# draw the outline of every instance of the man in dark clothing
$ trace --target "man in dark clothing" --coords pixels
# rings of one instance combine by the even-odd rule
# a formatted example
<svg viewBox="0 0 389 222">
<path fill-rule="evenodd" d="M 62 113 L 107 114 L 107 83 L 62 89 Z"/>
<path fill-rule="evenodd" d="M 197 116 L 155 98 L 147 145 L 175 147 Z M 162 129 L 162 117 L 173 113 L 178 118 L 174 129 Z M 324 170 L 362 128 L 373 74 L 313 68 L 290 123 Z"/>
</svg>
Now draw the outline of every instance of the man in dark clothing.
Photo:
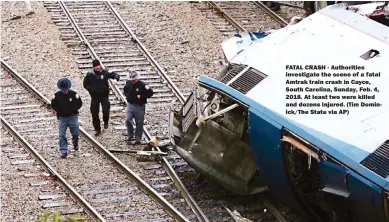
<svg viewBox="0 0 389 222">
<path fill-rule="evenodd" d="M 68 152 L 67 141 L 66 134 L 67 128 L 69 126 L 72 137 L 73 146 L 75 151 L 79 150 L 78 142 L 79 138 L 79 134 L 78 111 L 82 105 L 82 101 L 79 95 L 74 91 L 70 90 L 71 86 L 70 80 L 66 78 L 62 78 L 57 82 L 57 86 L 61 91 L 56 92 L 54 97 L 51 102 L 51 107 L 56 111 L 57 117 L 59 121 L 59 149 L 61 154 L 61 158 L 66 158 Z"/>
<path fill-rule="evenodd" d="M 83 84 L 85 89 L 88 90 L 91 97 L 91 105 L 90 109 L 92 116 L 93 125 L 95 130 L 95 136 L 99 135 L 101 132 L 101 128 L 100 123 L 99 114 L 100 102 L 102 106 L 103 119 L 104 123 L 104 128 L 107 129 L 108 127 L 110 104 L 108 96 L 109 96 L 109 88 L 108 79 L 115 79 L 118 81 L 120 80 L 120 76 L 114 72 L 109 72 L 108 70 L 102 69 L 99 60 L 93 60 L 93 70 L 87 73 L 87 75 L 85 76 Z M 112 83 L 115 84 L 115 82 Z"/>
<path fill-rule="evenodd" d="M 152 97 L 153 91 L 149 85 L 138 79 L 138 75 L 135 71 L 131 72 L 131 70 L 128 75 L 128 79 L 124 88 L 124 94 L 126 97 L 128 104 L 127 103 L 126 120 L 126 126 L 127 130 L 128 140 L 133 140 L 134 131 L 132 123 L 133 118 L 135 118 L 136 127 L 135 132 L 135 145 L 139 145 L 142 138 L 143 131 L 143 127 L 145 111 L 145 104 L 147 103 L 147 99 Z"/>
</svg>

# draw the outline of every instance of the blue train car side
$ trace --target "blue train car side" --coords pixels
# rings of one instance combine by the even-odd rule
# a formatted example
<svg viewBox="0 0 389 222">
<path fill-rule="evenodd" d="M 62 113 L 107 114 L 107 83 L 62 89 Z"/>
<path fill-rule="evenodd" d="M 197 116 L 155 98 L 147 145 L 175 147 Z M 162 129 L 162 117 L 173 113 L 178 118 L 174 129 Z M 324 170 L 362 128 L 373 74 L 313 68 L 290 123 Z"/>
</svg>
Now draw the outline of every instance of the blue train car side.
<svg viewBox="0 0 389 222">
<path fill-rule="evenodd" d="M 278 30 L 262 33 L 242 33 L 224 42 L 221 46 L 230 65 L 215 79 L 200 75 L 199 84 L 179 111 L 171 111 L 169 123 L 170 136 L 176 152 L 200 173 L 231 191 L 244 195 L 262 192 L 272 192 L 276 197 L 305 215 L 308 221 L 366 221 L 389 222 L 389 74 L 386 63 L 389 57 L 389 28 L 383 23 L 364 16 L 388 5 L 384 3 L 370 3 L 352 8 L 341 4 L 331 5 L 297 23 Z M 324 78 L 322 73 L 330 74 L 331 78 Z"/>
<path fill-rule="evenodd" d="M 345 162 L 353 161 L 335 150 L 336 146 L 331 148 L 328 144 L 341 144 L 343 143 L 332 138 L 330 142 L 320 138 L 326 137 L 290 120 L 286 119 L 248 98 L 243 96 L 238 92 L 213 79 L 201 75 L 199 84 L 208 89 L 217 91 L 249 106 L 248 118 L 250 143 L 256 167 L 260 170 L 264 182 L 277 197 L 308 216 L 309 220 L 326 221 L 388 221 L 388 209 L 389 180 L 361 167 L 355 170 L 345 165 Z M 289 158 L 293 149 L 295 159 Z M 385 141 L 382 146 L 387 146 L 389 141 Z M 306 181 L 297 181 L 299 176 Z M 291 172 L 298 170 L 301 174 Z"/>
</svg>

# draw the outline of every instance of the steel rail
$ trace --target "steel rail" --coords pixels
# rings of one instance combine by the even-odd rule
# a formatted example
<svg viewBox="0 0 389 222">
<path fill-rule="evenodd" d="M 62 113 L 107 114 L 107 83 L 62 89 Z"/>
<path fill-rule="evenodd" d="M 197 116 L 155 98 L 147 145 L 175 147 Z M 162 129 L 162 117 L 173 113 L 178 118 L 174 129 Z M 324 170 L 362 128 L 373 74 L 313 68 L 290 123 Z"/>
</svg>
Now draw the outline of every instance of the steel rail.
<svg viewBox="0 0 389 222">
<path fill-rule="evenodd" d="M 180 212 L 148 184 L 140 177 L 123 163 L 115 156 L 110 152 L 101 144 L 90 135 L 80 126 L 79 129 L 83 138 L 89 142 L 96 148 L 104 154 L 106 158 L 113 162 L 126 176 L 130 178 L 130 180 L 134 182 L 145 192 L 150 196 L 170 214 L 178 221 L 188 221 L 182 213 Z M 0 58 L 1 64 L 3 66 L 19 81 L 20 81 L 22 85 L 26 86 L 34 95 L 44 101 L 46 106 L 50 107 L 50 101 L 43 95 L 39 92 L 29 83 L 21 76 L 6 63 Z"/>
<path fill-rule="evenodd" d="M 49 100 L 40 92 L 24 78 L 20 75 L 10 66 L 1 58 L 0 57 L 0 62 L 2 67 L 8 71 L 15 79 L 29 91 L 39 100 L 43 102 L 46 107 L 50 108 L 50 100 Z"/>
<path fill-rule="evenodd" d="M 143 44 L 140 41 L 126 23 L 121 17 L 120 15 L 110 2 L 107 1 L 106 4 L 110 9 L 115 17 L 117 18 L 128 33 L 129 33 L 139 46 L 141 50 L 152 64 L 159 72 L 162 77 L 166 79 L 166 80 L 174 90 L 174 93 L 179 100 L 182 105 L 186 100 L 186 99 L 181 92 L 170 79 L 164 71 L 154 59 Z M 168 161 L 166 157 L 161 157 L 163 167 L 169 175 L 172 180 L 176 186 L 181 192 L 184 198 L 191 208 L 199 220 L 202 221 L 208 222 L 209 220 L 199 206 L 193 197 L 192 197 L 187 189 Z M 151 135 L 145 127 L 144 129 L 144 133 L 147 139 L 151 141 Z"/>
<path fill-rule="evenodd" d="M 287 23 L 283 18 L 278 15 L 264 4 L 262 2 L 258 1 L 254 1 L 254 2 L 257 6 L 263 10 L 275 20 L 283 27 L 288 25 L 288 21 Z"/>
<path fill-rule="evenodd" d="M 186 99 L 179 89 L 178 89 L 167 74 L 163 69 L 156 61 L 148 51 L 146 48 L 140 41 L 134 33 L 128 26 L 124 20 L 122 19 L 120 15 L 112 5 L 109 1 L 105 1 L 105 3 L 108 7 L 113 13 L 114 16 L 119 20 L 126 32 L 128 32 L 131 36 L 133 40 L 137 43 L 140 49 L 144 54 L 152 65 L 157 70 L 161 77 L 162 77 L 168 82 L 168 86 L 170 86 L 173 91 L 173 92 L 180 101 L 183 104 L 186 100 Z"/>
<path fill-rule="evenodd" d="M 201 221 L 209 222 L 209 220 L 195 200 L 190 194 L 183 183 L 179 178 L 179 177 L 174 170 L 168 161 L 166 157 L 161 157 L 163 167 L 169 175 L 172 180 L 176 186 L 181 192 L 181 193 L 186 201 L 189 205 L 194 213 L 196 214 L 197 218 Z M 158 151 L 162 151 L 158 148 L 157 147 Z"/>
<path fill-rule="evenodd" d="M 97 212 L 95 208 L 90 205 L 75 189 L 75 188 L 68 183 L 45 159 L 14 129 L 8 121 L 6 121 L 4 117 L 0 115 L 1 124 L 18 142 L 21 145 L 37 160 L 38 160 L 45 170 L 51 174 L 51 176 L 54 176 L 59 183 L 86 212 L 94 221 L 100 221 L 105 222 L 106 220 Z"/>
<path fill-rule="evenodd" d="M 205 3 L 209 4 L 212 7 L 219 11 L 226 20 L 237 29 L 241 32 L 247 32 L 247 30 L 236 21 L 227 13 L 220 7 L 214 2 L 213 1 L 209 1 Z"/>
<path fill-rule="evenodd" d="M 101 60 L 88 41 L 85 36 L 82 32 L 71 14 L 68 10 L 65 4 L 61 1 L 59 1 L 59 4 L 62 9 L 65 13 L 66 15 L 69 19 L 72 26 L 77 33 L 81 41 L 86 47 L 90 54 L 93 59 L 98 59 L 100 62 L 101 66 L 103 69 L 105 68 Z M 126 103 L 126 100 L 122 93 L 118 87 L 118 86 L 113 84 L 111 79 L 109 79 L 109 85 L 119 99 L 122 100 L 123 103 Z"/>
</svg>

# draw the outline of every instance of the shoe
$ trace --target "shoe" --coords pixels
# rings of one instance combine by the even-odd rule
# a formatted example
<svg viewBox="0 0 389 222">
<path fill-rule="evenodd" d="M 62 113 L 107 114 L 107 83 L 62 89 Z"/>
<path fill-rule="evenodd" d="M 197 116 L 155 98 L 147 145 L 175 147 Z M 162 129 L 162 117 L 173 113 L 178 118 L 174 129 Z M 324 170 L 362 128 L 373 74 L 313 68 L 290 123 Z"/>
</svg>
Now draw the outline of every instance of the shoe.
<svg viewBox="0 0 389 222">
<path fill-rule="evenodd" d="M 67 157 L 67 153 L 62 153 L 61 156 L 61 158 L 66 158 Z"/>
<path fill-rule="evenodd" d="M 106 123 L 104 123 L 104 129 L 108 129 L 108 122 Z"/>
<path fill-rule="evenodd" d="M 134 141 L 135 139 L 135 137 L 131 136 L 133 137 L 128 137 L 124 140 L 126 141 L 130 142 L 128 141 Z"/>
<path fill-rule="evenodd" d="M 75 146 L 74 149 L 75 151 L 79 151 L 79 147 L 77 146 Z"/>
<path fill-rule="evenodd" d="M 96 136 L 100 135 L 101 133 L 101 131 L 99 129 L 98 131 L 96 130 L 94 134 Z"/>
<path fill-rule="evenodd" d="M 137 141 L 133 144 L 136 145 L 141 145 L 141 142 L 139 141 Z"/>
</svg>

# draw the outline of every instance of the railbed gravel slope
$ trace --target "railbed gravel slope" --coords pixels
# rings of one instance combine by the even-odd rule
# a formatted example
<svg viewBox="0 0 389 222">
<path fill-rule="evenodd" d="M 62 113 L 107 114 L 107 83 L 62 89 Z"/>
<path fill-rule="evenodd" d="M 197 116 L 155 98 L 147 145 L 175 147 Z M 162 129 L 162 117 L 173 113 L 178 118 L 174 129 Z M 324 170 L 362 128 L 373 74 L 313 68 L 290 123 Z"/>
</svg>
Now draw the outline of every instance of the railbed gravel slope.
<svg viewBox="0 0 389 222">
<path fill-rule="evenodd" d="M 127 23 L 131 29 L 136 27 L 135 33 L 161 66 L 169 70 L 176 70 L 176 78 L 180 78 L 176 86 L 180 89 L 192 89 L 195 84 L 195 77 L 202 75 L 207 75 L 215 78 L 223 67 L 224 60 L 224 56 L 220 46 L 223 37 L 218 30 L 213 27 L 211 23 L 196 10 L 194 10 L 188 2 L 160 2 L 138 1 L 136 2 L 127 1 L 123 2 L 114 2 L 113 5 Z"/>
</svg>

